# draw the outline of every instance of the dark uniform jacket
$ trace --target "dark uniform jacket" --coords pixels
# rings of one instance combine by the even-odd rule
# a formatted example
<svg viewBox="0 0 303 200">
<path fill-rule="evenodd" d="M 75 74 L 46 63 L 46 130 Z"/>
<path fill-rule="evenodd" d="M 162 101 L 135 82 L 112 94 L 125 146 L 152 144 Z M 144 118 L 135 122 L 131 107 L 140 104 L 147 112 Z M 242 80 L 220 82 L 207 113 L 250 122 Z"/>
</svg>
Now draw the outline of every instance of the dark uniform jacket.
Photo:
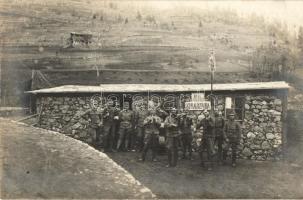
<svg viewBox="0 0 303 200">
<path fill-rule="evenodd" d="M 152 116 L 150 115 L 146 117 L 144 121 L 145 133 L 146 134 L 148 135 L 151 134 L 159 135 L 159 130 L 161 123 L 161 118 L 157 116 Z"/>
<path fill-rule="evenodd" d="M 136 112 L 135 115 L 135 123 L 137 127 L 144 127 L 144 121 L 148 115 L 148 111 L 146 110 L 140 110 Z"/>
<path fill-rule="evenodd" d="M 102 114 L 103 120 L 103 125 L 106 126 L 111 126 L 115 120 L 114 121 L 114 117 L 119 115 L 119 111 L 116 108 L 112 107 L 108 107 L 110 108 L 105 108 Z"/>
<path fill-rule="evenodd" d="M 119 113 L 120 127 L 121 128 L 132 128 L 134 124 L 133 125 L 134 121 L 134 116 L 133 111 L 129 110 L 123 110 Z"/>
<path fill-rule="evenodd" d="M 215 136 L 223 136 L 223 130 L 225 123 L 225 121 L 223 117 L 215 117 L 214 124 L 214 132 Z"/>
<path fill-rule="evenodd" d="M 183 134 L 191 134 L 191 127 L 193 124 L 193 122 L 191 118 L 187 116 L 184 116 L 180 118 L 179 123 L 180 129 Z"/>
<path fill-rule="evenodd" d="M 98 128 L 100 126 L 101 122 L 101 112 L 100 112 L 96 110 L 91 110 L 87 111 L 87 112 L 90 118 L 91 122 L 91 127 L 94 128 Z"/>
<path fill-rule="evenodd" d="M 179 126 L 178 128 L 179 122 L 177 117 L 178 116 L 174 117 L 170 115 L 171 116 L 167 116 L 164 122 L 165 126 L 167 129 L 167 137 L 173 137 L 177 136 L 178 133 L 179 135 Z"/>
<path fill-rule="evenodd" d="M 210 118 L 204 118 L 199 122 L 201 123 L 197 124 L 197 129 L 200 129 L 201 125 L 203 128 L 203 137 L 214 137 L 214 133 L 213 129 L 214 125 L 214 121 L 213 118 L 209 117 Z"/>
<path fill-rule="evenodd" d="M 241 136 L 241 126 L 239 122 L 235 121 L 230 121 L 230 120 L 226 122 L 224 128 L 224 137 L 227 138 L 232 141 L 238 142 L 240 140 Z"/>
</svg>

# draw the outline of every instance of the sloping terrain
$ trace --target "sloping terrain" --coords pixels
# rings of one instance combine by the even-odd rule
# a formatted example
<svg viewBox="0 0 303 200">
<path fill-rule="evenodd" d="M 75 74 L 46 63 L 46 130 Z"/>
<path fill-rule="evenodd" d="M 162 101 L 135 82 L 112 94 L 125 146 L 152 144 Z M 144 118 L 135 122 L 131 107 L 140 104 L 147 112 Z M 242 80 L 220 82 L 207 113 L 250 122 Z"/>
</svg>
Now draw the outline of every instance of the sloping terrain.
<svg viewBox="0 0 303 200">
<path fill-rule="evenodd" d="M 1 154 L 0 161 L 0 197 L 12 199 L 19 198 L 27 199 L 44 198 L 93 199 L 108 199 L 112 198 L 117 199 L 125 198 L 138 199 L 145 198 L 149 199 L 155 197 L 149 189 L 142 185 L 130 174 L 114 162 L 106 155 L 81 142 L 54 132 L 32 127 L 14 122 L 1 118 L 0 121 L 0 150 Z"/>
<path fill-rule="evenodd" d="M 30 1 L 18 0 L 11 1 L 1 1 L 0 5 L 1 9 L 0 14 L 1 28 L 0 32 L 1 44 L 0 50 L 1 58 L 1 88 L 2 104 L 7 105 L 21 104 L 23 91 L 31 88 L 32 69 L 43 70 L 73 69 L 86 70 L 96 69 L 103 70 L 154 70 L 159 71 L 158 82 L 165 81 L 165 76 L 161 77 L 161 72 L 175 70 L 181 71 L 188 70 L 208 72 L 208 59 L 211 48 L 215 50 L 217 66 L 216 72 L 247 72 L 250 66 L 251 52 L 258 46 L 271 40 L 267 32 L 251 26 L 230 12 L 225 18 L 226 13 L 218 10 L 195 10 L 189 11 L 184 8 L 162 12 L 150 6 L 142 6 L 140 2 L 95 1 L 85 0 L 44 1 L 34 0 Z M 93 35 L 92 43 L 88 47 L 81 45 L 74 48 L 68 48 L 67 42 L 71 32 L 82 33 L 89 33 Z M 143 80 L 148 78 L 147 74 L 140 74 Z M 122 72 L 116 79 L 124 79 Z M 227 22 L 229 18 L 238 23 Z M 186 82 L 193 82 L 189 76 Z M 136 82 L 136 78 L 129 81 Z M 141 17 L 137 17 L 139 12 Z M 186 77 L 186 73 L 182 75 Z"/>
</svg>

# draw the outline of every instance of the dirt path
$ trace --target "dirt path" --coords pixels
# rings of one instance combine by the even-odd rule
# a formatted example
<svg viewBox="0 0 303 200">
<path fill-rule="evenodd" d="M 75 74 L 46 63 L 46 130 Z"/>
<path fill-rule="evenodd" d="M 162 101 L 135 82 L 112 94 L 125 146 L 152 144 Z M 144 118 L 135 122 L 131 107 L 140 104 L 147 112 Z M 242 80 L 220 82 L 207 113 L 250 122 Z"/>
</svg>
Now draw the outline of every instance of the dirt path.
<svg viewBox="0 0 303 200">
<path fill-rule="evenodd" d="M 154 197 L 150 190 L 142 185 L 130 174 L 110 159 L 104 154 L 97 151 L 85 144 L 57 133 L 27 126 L 22 124 L 19 124 L 0 118 L 0 133 L 1 143 L 0 150 L 1 154 L 0 161 L 0 175 L 1 193 L 0 198 L 82 198 L 150 198 Z"/>
<path fill-rule="evenodd" d="M 129 171 L 137 179 L 152 190 L 159 198 L 249 198 L 303 198 L 303 166 L 297 163 L 286 163 L 281 161 L 275 162 L 258 162 L 245 160 L 241 160 L 236 169 L 229 166 L 216 166 L 213 171 L 209 172 L 199 166 L 199 159 L 197 154 L 194 161 L 184 160 L 179 160 L 177 168 L 166 168 L 167 160 L 167 156 L 158 156 L 159 162 L 155 162 L 147 161 L 143 163 L 137 161 L 138 153 L 131 153 L 111 153 L 109 156 L 119 164 Z"/>
</svg>

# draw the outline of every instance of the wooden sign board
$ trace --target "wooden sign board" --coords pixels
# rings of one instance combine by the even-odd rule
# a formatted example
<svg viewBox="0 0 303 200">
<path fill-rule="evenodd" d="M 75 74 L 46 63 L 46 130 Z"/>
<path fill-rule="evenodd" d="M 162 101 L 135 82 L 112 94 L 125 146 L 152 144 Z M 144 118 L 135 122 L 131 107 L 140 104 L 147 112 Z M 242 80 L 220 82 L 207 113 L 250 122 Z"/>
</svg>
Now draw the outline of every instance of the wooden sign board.
<svg viewBox="0 0 303 200">
<path fill-rule="evenodd" d="M 201 102 L 205 101 L 205 94 L 203 93 L 193 93 L 192 92 L 191 97 L 192 102 Z"/>
<path fill-rule="evenodd" d="M 209 110 L 211 109 L 211 105 L 210 101 L 195 102 L 191 101 L 193 102 L 185 102 L 185 110 Z"/>
</svg>

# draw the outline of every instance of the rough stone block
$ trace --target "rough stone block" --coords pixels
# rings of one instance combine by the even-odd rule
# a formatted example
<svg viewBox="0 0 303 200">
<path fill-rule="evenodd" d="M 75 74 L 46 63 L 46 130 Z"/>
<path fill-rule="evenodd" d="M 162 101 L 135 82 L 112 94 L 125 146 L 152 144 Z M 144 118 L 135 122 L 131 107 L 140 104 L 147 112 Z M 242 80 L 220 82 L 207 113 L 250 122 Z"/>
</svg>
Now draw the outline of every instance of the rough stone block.
<svg viewBox="0 0 303 200">
<path fill-rule="evenodd" d="M 266 136 L 266 138 L 271 140 L 275 138 L 275 135 L 271 133 L 267 133 Z"/>
</svg>

